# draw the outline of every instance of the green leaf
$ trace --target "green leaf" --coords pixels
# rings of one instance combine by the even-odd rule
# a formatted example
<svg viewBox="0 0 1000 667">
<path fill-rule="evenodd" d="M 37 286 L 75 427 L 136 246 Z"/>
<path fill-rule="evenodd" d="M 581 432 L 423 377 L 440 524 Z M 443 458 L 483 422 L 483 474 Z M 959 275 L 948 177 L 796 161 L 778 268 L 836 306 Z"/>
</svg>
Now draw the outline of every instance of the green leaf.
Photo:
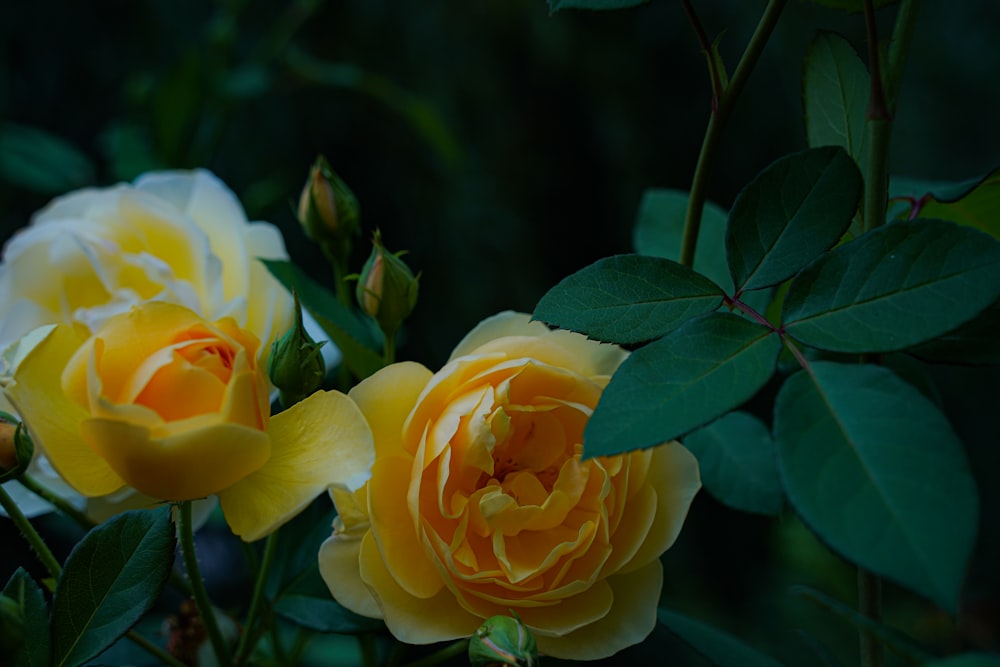
<svg viewBox="0 0 1000 667">
<path fill-rule="evenodd" d="M 323 598 L 294 594 L 282 597 L 275 605 L 275 611 L 283 617 L 311 630 L 342 634 L 357 634 L 376 631 L 384 627 L 383 621 L 358 615 L 344 608 L 331 598 Z"/>
<path fill-rule="evenodd" d="M 1000 667 L 1000 657 L 994 654 L 976 653 L 969 653 L 927 662 L 923 663 L 922 667 Z"/>
<path fill-rule="evenodd" d="M 947 333 L 928 342 L 909 349 L 908 352 L 929 361 L 963 364 L 1000 364 L 1000 347 L 997 343 L 1000 338 L 1000 302 L 995 302 L 972 320 Z"/>
<path fill-rule="evenodd" d="M 586 427 L 584 435 L 584 457 L 605 456 L 657 445 L 674 439 L 738 406 L 753 396 L 771 378 L 781 346 L 778 337 L 768 328 L 729 313 L 713 313 L 691 320 L 662 338 L 636 351 L 626 359 L 613 376 Z"/>
<path fill-rule="evenodd" d="M 583 333 L 596 340 L 618 343 L 636 343 L 660 337 L 691 318 L 715 310 L 722 302 L 722 291 L 715 283 L 687 267 L 667 259 L 637 255 L 619 255 L 602 259 L 567 277 L 546 293 L 535 308 L 533 318 L 555 326 Z"/>
<path fill-rule="evenodd" d="M 315 500 L 287 524 L 283 526 L 275 538 L 277 542 L 272 566 L 268 573 L 265 591 L 272 600 L 288 592 L 315 590 L 327 590 L 319 574 L 317 555 L 321 545 L 332 534 L 332 523 L 336 513 L 328 497 L 324 495 Z"/>
<path fill-rule="evenodd" d="M 930 400 L 885 368 L 867 365 L 812 362 L 809 372 L 801 371 L 788 378 L 776 398 L 774 428 L 780 470 L 790 502 L 806 524 L 823 540 L 849 560 L 927 596 L 949 612 L 956 612 L 965 569 L 975 540 L 978 517 L 977 494 L 961 444 L 947 420 Z"/>
<path fill-rule="evenodd" d="M 911 197 L 919 207 L 919 216 L 926 218 L 937 218 L 978 229 L 1000 240 L 1000 169 L 995 169 L 983 177 L 959 183 L 930 183 L 897 179 L 892 183 L 893 197 Z"/>
<path fill-rule="evenodd" d="M 107 648 L 126 632 L 150 609 L 163 588 L 174 561 L 175 533 L 168 506 L 153 510 L 131 511 L 120 514 L 91 530 L 71 552 L 56 587 L 52 611 L 53 667 L 72 667 L 83 664 Z"/>
<path fill-rule="evenodd" d="M 665 189 L 647 189 L 643 195 L 637 215 L 633 238 L 634 247 L 638 253 L 679 261 L 684 222 L 689 196 L 687 192 Z M 734 290 L 724 252 L 724 244 L 727 212 L 712 202 L 706 202 L 703 209 L 698 243 L 693 264 L 693 268 L 730 293 Z"/>
<path fill-rule="evenodd" d="M 25 570 L 19 567 L 10 578 L 0 594 L 14 601 L 21 620 L 20 630 L 23 634 L 23 643 L 15 655 L 4 655 L 5 660 L 10 657 L 12 667 L 49 667 L 49 615 L 44 595 L 41 589 Z"/>
<path fill-rule="evenodd" d="M 42 129 L 18 124 L 9 123 L 0 126 L 0 180 L 42 194 L 59 194 L 94 183 L 95 166 L 86 155 L 67 141 Z"/>
<path fill-rule="evenodd" d="M 861 12 L 864 10 L 864 0 L 810 0 L 815 4 L 817 4 L 854 13 Z M 898 1 L 899 0 L 875 0 L 874 6 L 877 8 L 885 7 Z"/>
<path fill-rule="evenodd" d="M 778 284 L 789 278 L 837 242 L 848 227 L 856 211 L 862 185 L 860 174 L 852 159 L 840 147 L 820 147 L 783 157 L 768 166 L 738 195 L 730 213 L 726 239 L 727 257 L 737 291 L 757 289 Z"/>
<path fill-rule="evenodd" d="M 657 612 L 658 621 L 700 653 L 706 657 L 717 667 L 781 667 L 782 663 L 750 646 L 733 636 L 721 630 L 676 612 L 661 608 Z"/>
<path fill-rule="evenodd" d="M 778 475 L 775 449 L 768 427 L 756 417 L 744 412 L 732 412 L 685 436 L 683 443 L 698 459 L 704 485 L 709 492 L 722 503 L 737 510 L 775 516 L 780 513 L 784 500 L 784 492 Z"/>
<path fill-rule="evenodd" d="M 979 231 L 935 219 L 889 223 L 833 250 L 796 277 L 790 288 L 783 307 L 784 331 L 804 343 L 827 350 L 852 353 L 885 352 L 903 349 L 939 336 L 970 320 L 1000 297 L 1000 244 Z"/>
<path fill-rule="evenodd" d="M 840 146 L 853 158 L 861 170 L 867 168 L 867 107 L 870 89 L 868 70 L 850 44 L 842 36 L 829 32 L 821 32 L 814 39 L 806 53 L 803 86 L 806 127 L 809 147 Z"/>
<path fill-rule="evenodd" d="M 548 0 L 550 13 L 565 9 L 611 10 L 630 8 L 639 5 L 644 4 L 650 0 Z"/>
<path fill-rule="evenodd" d="M 345 364 L 358 379 L 364 379 L 383 367 L 380 355 L 374 351 L 374 344 L 368 331 L 351 310 L 338 301 L 334 295 L 307 276 L 298 266 L 286 261 L 262 260 L 274 276 L 287 287 L 296 291 L 302 304 L 342 352 Z"/>
</svg>

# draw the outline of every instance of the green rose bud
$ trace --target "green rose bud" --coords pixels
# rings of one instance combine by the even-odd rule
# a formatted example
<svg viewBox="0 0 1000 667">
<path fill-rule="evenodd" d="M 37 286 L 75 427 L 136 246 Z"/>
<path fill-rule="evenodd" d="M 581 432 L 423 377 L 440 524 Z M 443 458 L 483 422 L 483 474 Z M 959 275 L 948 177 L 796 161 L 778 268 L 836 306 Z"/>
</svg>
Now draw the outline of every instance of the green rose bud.
<svg viewBox="0 0 1000 667">
<path fill-rule="evenodd" d="M 24 427 L 13 415 L 0 411 L 0 483 L 16 478 L 22 474 L 28 467 L 32 458 L 34 450 L 33 442 Z"/>
<path fill-rule="evenodd" d="M 515 613 L 513 616 L 498 615 L 487 619 L 470 639 L 469 650 L 469 659 L 473 667 L 485 667 L 497 665 L 510 665 L 522 667 L 533 667 L 539 663 L 535 638 Z"/>
<path fill-rule="evenodd" d="M 352 191 L 333 171 L 324 157 L 320 155 L 313 165 L 306 183 L 300 195 L 297 211 L 297 216 L 307 235 L 312 239 L 324 245 L 327 251 L 339 256 L 349 251 L 351 237 L 360 233 L 360 211 L 358 202 Z"/>
<path fill-rule="evenodd" d="M 317 344 L 309 335 L 303 326 L 301 308 L 297 294 L 294 294 L 296 319 L 293 327 L 273 344 L 268 362 L 268 373 L 272 383 L 279 391 L 279 398 L 283 406 L 288 407 L 307 397 L 319 389 L 325 375 L 325 363 L 320 350 L 326 341 Z"/>
<path fill-rule="evenodd" d="M 418 279 L 400 257 L 402 253 L 392 254 L 382 245 L 380 232 L 376 231 L 373 237 L 373 249 L 361 272 L 356 289 L 356 298 L 362 310 L 376 320 L 384 334 L 388 337 L 393 336 L 403 321 L 413 310 L 417 302 L 418 290 Z"/>
</svg>

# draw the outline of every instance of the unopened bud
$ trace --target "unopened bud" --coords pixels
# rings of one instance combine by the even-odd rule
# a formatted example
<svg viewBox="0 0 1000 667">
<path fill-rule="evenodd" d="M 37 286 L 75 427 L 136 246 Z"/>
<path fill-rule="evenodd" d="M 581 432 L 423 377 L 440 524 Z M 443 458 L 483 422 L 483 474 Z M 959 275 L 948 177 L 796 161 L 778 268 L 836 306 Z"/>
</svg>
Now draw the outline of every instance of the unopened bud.
<svg viewBox="0 0 1000 667">
<path fill-rule="evenodd" d="M 0 484 L 21 475 L 28 467 L 33 456 L 34 450 L 33 442 L 24 427 L 13 415 L 0 411 Z"/>
<path fill-rule="evenodd" d="M 272 384 L 278 388 L 280 401 L 286 408 L 309 396 L 319 388 L 325 375 L 325 363 L 320 350 L 326 341 L 315 343 L 303 326 L 301 308 L 297 294 L 294 294 L 296 319 L 292 328 L 283 336 L 273 343 L 268 363 L 268 371 Z"/>
<path fill-rule="evenodd" d="M 400 257 L 402 253 L 396 254 L 391 253 L 382 245 L 380 232 L 376 231 L 373 237 L 373 249 L 361 272 L 356 289 L 356 298 L 362 310 L 377 321 L 383 333 L 389 336 L 394 335 L 401 324 L 413 310 L 416 304 L 418 295 L 418 279 Z"/>
<path fill-rule="evenodd" d="M 15 448 L 15 434 L 17 430 L 16 424 L 12 424 L 5 421 L 0 421 L 0 470 L 9 470 L 13 468 L 17 465 L 17 456 Z"/>
<path fill-rule="evenodd" d="M 537 646 L 533 635 L 516 614 L 513 616 L 497 615 L 486 620 L 470 638 L 469 651 L 469 659 L 473 667 L 485 667 L 497 665 L 510 665 L 522 667 L 533 667 L 538 664 Z"/>
<path fill-rule="evenodd" d="M 312 239 L 328 247 L 330 251 L 343 252 L 349 249 L 350 239 L 360 231 L 360 214 L 358 202 L 352 191 L 333 171 L 324 157 L 319 156 L 311 168 L 309 176 L 300 195 L 297 210 L 297 216 L 307 235 Z"/>
</svg>

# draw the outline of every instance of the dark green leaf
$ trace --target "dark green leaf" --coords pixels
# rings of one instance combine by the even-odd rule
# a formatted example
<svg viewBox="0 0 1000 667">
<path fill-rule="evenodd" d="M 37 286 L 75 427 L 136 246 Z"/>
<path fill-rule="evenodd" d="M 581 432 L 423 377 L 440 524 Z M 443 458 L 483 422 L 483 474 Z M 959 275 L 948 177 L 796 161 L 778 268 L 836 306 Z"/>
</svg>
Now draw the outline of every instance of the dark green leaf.
<svg viewBox="0 0 1000 667">
<path fill-rule="evenodd" d="M 734 282 L 739 291 L 773 286 L 789 278 L 837 242 L 848 227 L 856 211 L 862 185 L 860 174 L 852 159 L 840 147 L 820 147 L 783 157 L 765 168 L 738 196 L 730 213 L 726 239 L 727 256 Z"/>
<path fill-rule="evenodd" d="M 808 345 L 839 352 L 884 352 L 903 349 L 939 336 L 976 316 L 1000 296 L 1000 243 L 978 231 L 935 219 L 890 223 L 841 246 L 821 258 L 793 281 L 784 304 L 785 331 Z"/>
<path fill-rule="evenodd" d="M 636 351 L 626 359 L 612 378 L 587 425 L 584 436 L 584 455 L 588 457 L 610 455 L 653 446 L 674 439 L 738 406 L 753 396 L 771 378 L 781 346 L 778 337 L 768 328 L 729 313 L 712 313 L 692 320 L 660 339 Z"/>
<path fill-rule="evenodd" d="M 91 160 L 83 153 L 64 139 L 38 128 L 10 123 L 0 126 L 0 180 L 41 194 L 59 194 L 93 183 L 95 170 Z"/>
<path fill-rule="evenodd" d="M 719 667 L 782 667 L 780 662 L 750 646 L 733 636 L 721 630 L 673 611 L 661 608 L 657 612 L 658 621 L 712 662 Z"/>
<path fill-rule="evenodd" d="M 345 364 L 358 379 L 364 379 L 383 367 L 380 355 L 373 350 L 374 346 L 369 333 L 352 311 L 337 300 L 334 295 L 311 279 L 295 265 L 286 261 L 262 260 L 274 276 L 287 287 L 296 291 L 302 304 L 342 352 Z"/>
<path fill-rule="evenodd" d="M 921 358 L 930 361 L 965 364 L 1000 364 L 1000 347 L 997 343 L 1000 339 L 1000 302 L 995 302 L 972 320 L 947 333 L 928 342 L 909 349 L 909 352 Z"/>
<path fill-rule="evenodd" d="M 153 510 L 131 511 L 120 514 L 91 530 L 70 554 L 56 587 L 52 612 L 53 666 L 58 667 L 72 667 L 83 664 L 104 650 L 125 633 L 149 610 L 162 590 L 173 564 L 175 541 L 175 531 L 168 506 Z"/>
<path fill-rule="evenodd" d="M 912 197 L 911 205 L 919 206 L 919 216 L 925 218 L 938 218 L 978 229 L 1000 240 L 1000 169 L 995 169 L 984 177 L 954 184 L 928 183 L 900 180 L 893 182 L 894 195 Z"/>
<path fill-rule="evenodd" d="M 687 267 L 667 259 L 637 255 L 620 255 L 602 259 L 567 277 L 546 293 L 535 308 L 533 318 L 555 326 L 583 333 L 593 339 L 617 343 L 636 343 L 660 337 L 692 317 L 713 311 L 722 303 L 722 290 L 710 280 Z"/>
<path fill-rule="evenodd" d="M 354 613 L 344 608 L 331 598 L 322 598 L 295 594 L 283 596 L 274 606 L 278 614 L 306 628 L 318 631 L 345 634 L 356 634 L 378 630 L 383 627 L 383 622 L 379 619 L 368 618 Z"/>
<path fill-rule="evenodd" d="M 960 443 L 947 420 L 933 403 L 884 367 L 815 361 L 808 372 L 800 371 L 787 380 L 776 398 L 774 431 L 780 470 L 789 501 L 813 532 L 849 560 L 926 595 L 947 610 L 955 613 L 967 561 L 975 540 L 978 515 L 977 493 Z"/>
<path fill-rule="evenodd" d="M 49 615 L 44 595 L 41 589 L 23 568 L 18 568 L 7 582 L 0 594 L 14 601 L 20 617 L 23 642 L 15 655 L 2 657 L 11 659 L 10 666 L 15 667 L 47 667 L 49 663 Z"/>
<path fill-rule="evenodd" d="M 628 8 L 643 4 L 650 0 L 548 0 L 549 7 L 551 13 L 564 9 L 612 10 Z"/>
<path fill-rule="evenodd" d="M 867 69 L 850 44 L 836 33 L 820 32 L 813 41 L 806 55 L 803 88 L 806 127 L 809 147 L 839 146 L 846 150 L 861 169 L 867 168 L 867 131 L 866 124 L 869 93 L 869 78 Z"/>
<path fill-rule="evenodd" d="M 309 590 L 309 586 L 319 586 L 321 591 L 326 589 L 319 574 L 317 557 L 321 544 L 332 534 L 332 523 L 336 513 L 328 497 L 324 495 L 315 500 L 287 524 L 283 526 L 275 538 L 277 542 L 272 566 L 268 573 L 265 591 L 272 600 L 284 593 Z"/>
<path fill-rule="evenodd" d="M 922 667 L 1000 667 L 1000 657 L 994 654 L 976 653 L 969 653 L 960 655 L 944 658 L 923 663 Z"/>
<path fill-rule="evenodd" d="M 687 192 L 663 189 L 647 189 L 643 195 L 637 215 L 633 239 L 637 253 L 679 261 L 684 222 L 689 196 Z M 725 256 L 724 247 L 727 213 L 714 203 L 706 202 L 703 209 L 699 238 L 693 265 L 694 269 L 712 280 L 728 292 L 732 294 L 733 286 Z"/>
<path fill-rule="evenodd" d="M 784 500 L 784 492 L 778 475 L 774 444 L 767 426 L 754 416 L 743 412 L 732 412 L 684 437 L 683 443 L 698 459 L 704 485 L 709 492 L 722 503 L 737 510 L 775 516 L 780 513 Z"/>
</svg>

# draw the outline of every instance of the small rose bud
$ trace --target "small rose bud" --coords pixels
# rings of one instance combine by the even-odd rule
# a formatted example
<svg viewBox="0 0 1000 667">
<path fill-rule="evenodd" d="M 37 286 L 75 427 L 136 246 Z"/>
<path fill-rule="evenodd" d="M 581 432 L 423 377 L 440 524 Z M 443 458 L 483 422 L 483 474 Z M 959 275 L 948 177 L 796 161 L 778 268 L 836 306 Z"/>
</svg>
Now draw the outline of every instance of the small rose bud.
<svg viewBox="0 0 1000 667">
<path fill-rule="evenodd" d="M 268 363 L 268 373 L 272 383 L 279 391 L 279 398 L 283 406 L 288 407 L 307 397 L 319 389 L 325 375 L 325 363 L 320 350 L 326 341 L 315 343 L 303 326 L 301 308 L 297 294 L 294 294 L 296 320 L 292 328 L 283 336 L 273 343 Z"/>
<path fill-rule="evenodd" d="M 469 650 L 469 659 L 473 667 L 486 667 L 496 665 L 510 665 L 522 667 L 533 667 L 538 664 L 537 646 L 533 635 L 516 614 L 512 616 L 498 615 L 486 620 L 470 639 Z"/>
<path fill-rule="evenodd" d="M 376 231 L 372 239 L 373 249 L 361 272 L 356 289 L 356 298 L 363 312 L 375 319 L 386 336 L 392 336 L 413 310 L 417 302 L 419 277 L 414 275 L 410 269 L 400 257 L 402 253 L 392 254 L 382 245 L 380 232 Z"/>
<path fill-rule="evenodd" d="M 319 156 L 311 168 L 309 176 L 300 195 L 297 210 L 297 216 L 308 237 L 326 246 L 329 250 L 344 253 L 349 249 L 350 238 L 360 232 L 360 212 L 358 202 L 352 191 L 333 171 L 324 157 Z"/>
<path fill-rule="evenodd" d="M 9 423 L 0 419 L 0 470 L 10 470 L 16 467 L 17 463 L 17 456 L 15 446 L 15 434 L 17 430 L 16 424 Z"/>
<path fill-rule="evenodd" d="M 0 410 L 0 483 L 19 477 L 28 467 L 34 454 L 34 445 L 24 426 L 12 415 Z"/>
</svg>

